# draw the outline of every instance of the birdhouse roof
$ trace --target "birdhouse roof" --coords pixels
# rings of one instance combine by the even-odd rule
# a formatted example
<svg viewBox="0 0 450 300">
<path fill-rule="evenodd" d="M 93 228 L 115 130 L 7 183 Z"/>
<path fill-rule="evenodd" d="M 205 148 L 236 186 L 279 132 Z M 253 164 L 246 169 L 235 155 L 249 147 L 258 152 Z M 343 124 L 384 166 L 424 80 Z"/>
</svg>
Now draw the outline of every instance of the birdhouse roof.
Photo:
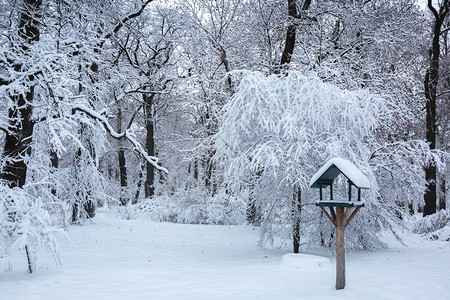
<svg viewBox="0 0 450 300">
<path fill-rule="evenodd" d="M 342 174 L 354 185 L 359 188 L 366 189 L 370 189 L 370 183 L 366 176 L 352 163 L 350 161 L 340 158 L 332 158 L 323 166 L 318 170 L 312 178 L 310 182 L 310 187 L 318 188 L 322 185 L 330 185 L 336 177 Z"/>
</svg>

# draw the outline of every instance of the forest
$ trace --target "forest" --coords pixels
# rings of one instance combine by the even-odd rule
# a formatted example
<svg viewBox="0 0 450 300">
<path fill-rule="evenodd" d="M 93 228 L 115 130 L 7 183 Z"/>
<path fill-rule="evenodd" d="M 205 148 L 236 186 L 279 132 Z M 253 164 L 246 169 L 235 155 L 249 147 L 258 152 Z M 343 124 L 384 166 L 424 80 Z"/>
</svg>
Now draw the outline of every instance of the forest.
<svg viewBox="0 0 450 300">
<path fill-rule="evenodd" d="M 365 206 L 346 229 L 346 249 L 369 251 L 387 249 L 388 245 L 382 237 L 387 231 L 403 244 L 401 231 L 407 231 L 423 239 L 449 243 L 450 237 L 450 9 L 448 0 L 144 0 L 0 0 L 0 259 L 7 261 L 20 254 L 28 273 L 36 273 L 41 249 L 50 252 L 58 263 L 63 252 L 58 249 L 62 234 L 70 236 L 70 227 L 94 226 L 99 213 L 107 207 L 122 219 L 219 226 L 251 225 L 257 232 L 256 248 L 284 247 L 297 254 L 302 246 L 308 249 L 325 249 L 335 247 L 334 227 L 314 204 L 319 192 L 310 188 L 311 176 L 332 157 L 340 157 L 353 162 L 370 180 L 370 189 L 363 192 Z M 347 184 L 342 177 L 337 183 L 336 193 Z"/>
</svg>

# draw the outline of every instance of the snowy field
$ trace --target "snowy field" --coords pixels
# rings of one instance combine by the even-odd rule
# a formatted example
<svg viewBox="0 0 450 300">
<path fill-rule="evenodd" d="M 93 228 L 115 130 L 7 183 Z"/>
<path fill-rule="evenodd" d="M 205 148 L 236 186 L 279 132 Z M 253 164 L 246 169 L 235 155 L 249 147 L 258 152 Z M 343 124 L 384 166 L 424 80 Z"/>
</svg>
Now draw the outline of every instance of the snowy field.
<svg viewBox="0 0 450 300">
<path fill-rule="evenodd" d="M 13 261 L 13 272 L 2 272 L 9 266 L 5 260 L 1 259 L 0 300 L 29 299 L 61 300 L 80 299 L 194 299 L 371 299 L 421 299 L 450 300 L 450 243 L 426 241 L 416 236 L 404 235 L 408 248 L 393 239 L 385 237 L 391 248 L 387 251 L 373 252 L 347 252 L 347 284 L 344 290 L 338 291 L 334 290 L 335 278 L 334 258 L 332 252 L 313 253 L 306 251 L 300 255 L 288 254 L 288 250 L 257 250 L 258 231 L 248 226 L 212 226 L 157 223 L 120 219 L 107 211 L 99 211 L 92 224 L 81 226 L 72 226 L 69 233 L 75 246 L 66 239 L 61 239 L 60 243 L 63 265 L 56 267 L 51 257 L 41 257 L 38 263 L 38 272 L 28 276 L 23 258 Z"/>
</svg>

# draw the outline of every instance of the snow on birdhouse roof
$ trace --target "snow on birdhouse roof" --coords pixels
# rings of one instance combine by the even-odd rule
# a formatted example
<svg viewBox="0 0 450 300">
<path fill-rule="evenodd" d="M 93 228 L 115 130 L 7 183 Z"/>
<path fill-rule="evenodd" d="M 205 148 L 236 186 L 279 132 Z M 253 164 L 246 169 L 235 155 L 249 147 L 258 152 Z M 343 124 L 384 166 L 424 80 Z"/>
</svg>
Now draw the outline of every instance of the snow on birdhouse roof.
<svg viewBox="0 0 450 300">
<path fill-rule="evenodd" d="M 342 174 L 358 188 L 369 189 L 370 187 L 370 183 L 366 176 L 352 163 L 350 161 L 340 158 L 332 158 L 323 166 L 318 170 L 312 178 L 310 182 L 310 187 L 318 188 L 322 184 L 326 185 L 331 183 L 339 174 Z"/>
</svg>

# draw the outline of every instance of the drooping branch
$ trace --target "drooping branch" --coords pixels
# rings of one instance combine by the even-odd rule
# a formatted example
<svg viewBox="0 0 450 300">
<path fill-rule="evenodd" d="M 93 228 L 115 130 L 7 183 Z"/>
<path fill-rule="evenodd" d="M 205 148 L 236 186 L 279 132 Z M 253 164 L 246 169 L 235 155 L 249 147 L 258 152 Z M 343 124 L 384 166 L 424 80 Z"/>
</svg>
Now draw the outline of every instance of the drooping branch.
<svg viewBox="0 0 450 300">
<path fill-rule="evenodd" d="M 78 111 L 84 113 L 101 124 L 111 137 L 119 140 L 124 139 L 128 140 L 133 146 L 134 151 L 157 169 L 168 174 L 168 170 L 158 164 L 158 158 L 154 156 L 147 155 L 146 151 L 142 146 L 136 139 L 134 134 L 128 129 L 122 132 L 116 132 L 113 128 L 109 123 L 106 117 L 98 112 L 84 105 L 72 105 L 72 116 Z"/>
</svg>

